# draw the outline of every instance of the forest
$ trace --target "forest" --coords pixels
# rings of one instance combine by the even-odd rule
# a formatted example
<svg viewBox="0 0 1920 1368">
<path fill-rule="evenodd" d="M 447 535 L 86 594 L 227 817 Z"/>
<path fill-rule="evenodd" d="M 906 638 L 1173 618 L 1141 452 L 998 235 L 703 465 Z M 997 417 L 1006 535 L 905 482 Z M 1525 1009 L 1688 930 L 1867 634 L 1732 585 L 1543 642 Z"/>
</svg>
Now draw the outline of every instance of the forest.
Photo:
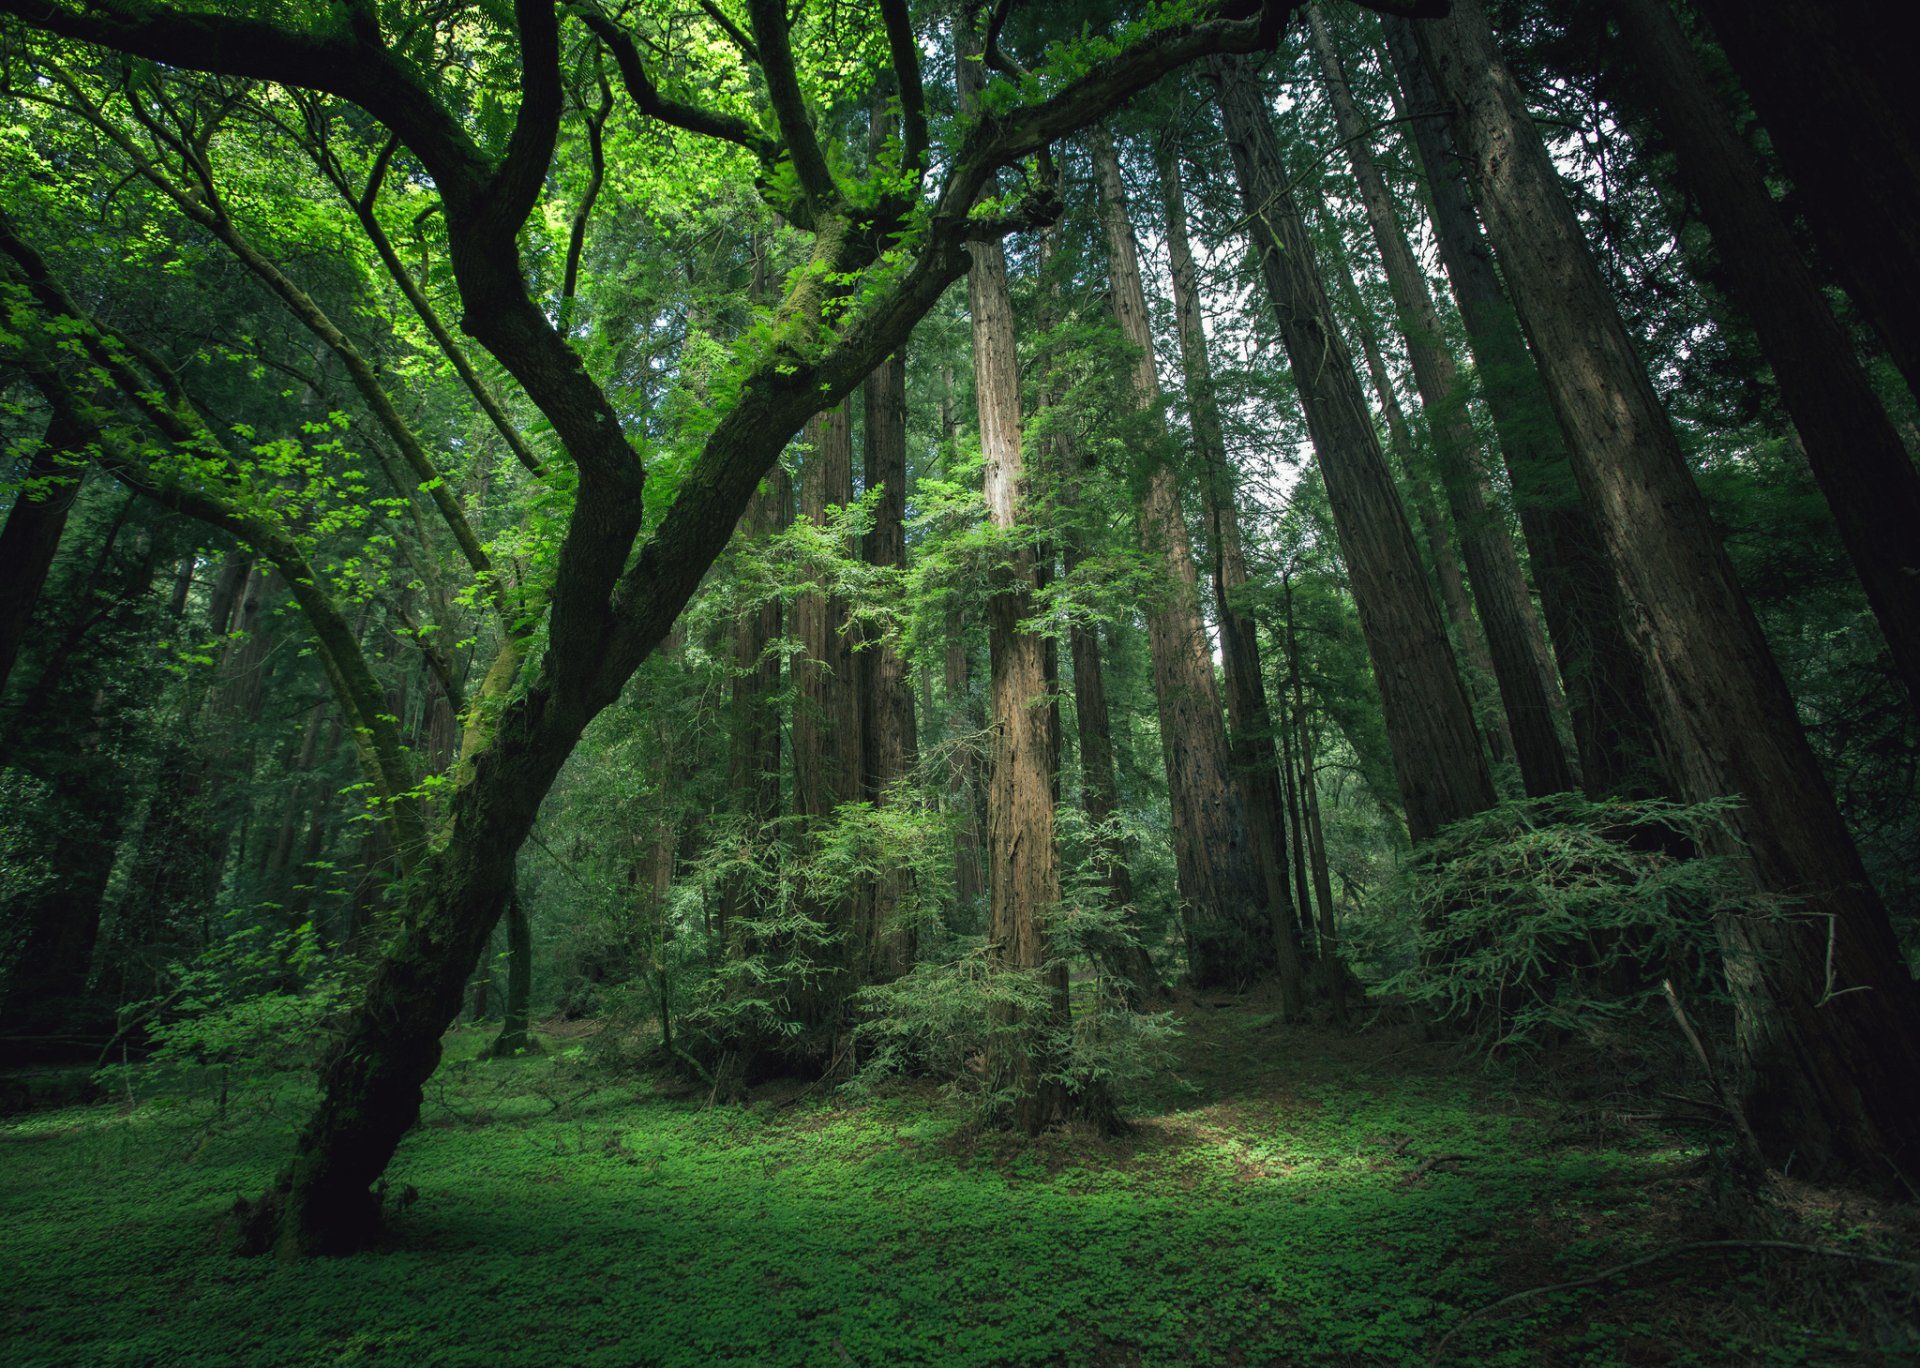
<svg viewBox="0 0 1920 1368">
<path fill-rule="evenodd" d="M 1899 1364 L 1920 1361 L 1920 87 L 1873 7 L 1771 0 L 0 0 L 0 1338 L 8 1364 Z"/>
</svg>

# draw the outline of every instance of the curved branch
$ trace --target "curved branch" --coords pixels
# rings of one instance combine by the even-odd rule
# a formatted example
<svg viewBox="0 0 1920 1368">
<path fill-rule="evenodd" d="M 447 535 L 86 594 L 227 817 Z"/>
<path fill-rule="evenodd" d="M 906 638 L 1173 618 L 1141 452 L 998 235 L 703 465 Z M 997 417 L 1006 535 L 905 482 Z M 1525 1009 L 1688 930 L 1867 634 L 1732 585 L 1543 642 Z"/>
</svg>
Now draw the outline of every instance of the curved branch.
<svg viewBox="0 0 1920 1368">
<path fill-rule="evenodd" d="M 581 0 L 577 0 L 572 11 L 604 45 L 612 56 L 625 88 L 642 114 L 695 134 L 724 140 L 746 149 L 764 164 L 776 162 L 780 149 L 777 143 L 737 116 L 706 110 L 664 96 L 647 71 L 631 35 L 598 8 Z"/>
<path fill-rule="evenodd" d="M 785 0 L 749 0 L 749 12 L 773 111 L 794 170 L 817 219 L 840 199 L 840 194 L 820 146 L 806 108 L 791 47 L 789 21 Z"/>
</svg>

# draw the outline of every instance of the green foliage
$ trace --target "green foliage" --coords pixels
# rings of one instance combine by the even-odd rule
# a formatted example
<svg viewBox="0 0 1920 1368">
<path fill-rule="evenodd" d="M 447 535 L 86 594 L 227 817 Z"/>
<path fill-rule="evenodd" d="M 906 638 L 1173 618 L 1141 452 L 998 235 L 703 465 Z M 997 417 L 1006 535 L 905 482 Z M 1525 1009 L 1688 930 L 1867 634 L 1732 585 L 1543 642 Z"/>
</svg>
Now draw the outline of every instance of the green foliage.
<svg viewBox="0 0 1920 1368">
<path fill-rule="evenodd" d="M 1361 923 L 1349 951 L 1382 975 L 1373 992 L 1401 996 L 1445 1019 L 1469 1022 L 1500 1044 L 1527 1041 L 1546 1031 L 1588 1031 L 1657 992 L 1664 976 L 1707 982 L 1717 957 L 1712 921 L 1719 913 L 1765 911 L 1729 859 L 1698 853 L 1721 831 L 1734 799 L 1683 805 L 1664 801 L 1591 801 L 1571 793 L 1507 802 L 1449 827 L 1414 850 L 1377 915 Z"/>
<path fill-rule="evenodd" d="M 356 976 L 352 960 L 326 955 L 310 923 L 278 931 L 251 921 L 210 944 L 193 962 L 172 966 L 173 990 L 156 999 L 131 1005 L 122 1014 L 130 1022 L 140 1022 L 150 1047 L 142 1064 L 113 1063 L 102 1071 L 102 1083 L 129 1095 L 136 1089 L 172 1089 L 217 1067 L 220 1104 L 225 1107 L 232 1085 L 271 1090 L 285 1071 L 316 1068 L 331 1022 L 352 1003 Z M 228 921 L 242 921 L 243 914 L 231 913 Z"/>
<path fill-rule="evenodd" d="M 287 1266 L 232 1258 L 214 1233 L 237 1192 L 258 1192 L 284 1159 L 284 1127 L 257 1114 L 211 1132 L 176 1108 L 99 1105 L 0 1121 L 7 1291 L 0 1317 L 9 1363 L 538 1364 L 747 1364 L 1166 1365 L 1419 1363 L 1467 1313 L 1522 1287 L 1585 1276 L 1712 1222 L 1697 1183 L 1698 1140 L 1645 1125 L 1600 1136 L 1579 1109 L 1545 1098 L 1520 1106 L 1397 1038 L 1339 1044 L 1241 1009 L 1201 1013 L 1181 1047 L 1180 1086 L 1143 1100 L 1133 1133 L 1105 1142 L 1076 1132 L 1031 1143 L 957 1127 L 951 1113 L 901 1090 L 862 1106 L 781 1086 L 744 1109 L 582 1067 L 573 1048 L 539 1059 L 473 1064 L 488 1032 L 456 1034 L 390 1180 L 419 1199 L 396 1210 L 378 1254 Z M 1607 1366 L 1635 1353 L 1676 1365 L 1908 1361 L 1915 1337 L 1856 1312 L 1860 1268 L 1809 1290 L 1818 1265 L 1734 1252 L 1730 1263 L 1683 1261 L 1631 1282 L 1521 1304 L 1468 1325 L 1448 1348 L 1458 1364 Z M 1872 1251 L 1874 1240 L 1838 1225 L 1808 1237 Z"/>
</svg>

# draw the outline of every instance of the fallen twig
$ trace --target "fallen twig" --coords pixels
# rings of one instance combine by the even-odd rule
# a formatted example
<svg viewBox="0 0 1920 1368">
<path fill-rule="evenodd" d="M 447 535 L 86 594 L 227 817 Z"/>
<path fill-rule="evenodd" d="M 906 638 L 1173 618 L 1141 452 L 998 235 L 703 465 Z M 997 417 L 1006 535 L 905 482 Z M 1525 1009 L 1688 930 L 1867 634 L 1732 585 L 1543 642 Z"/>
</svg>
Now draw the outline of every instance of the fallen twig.
<svg viewBox="0 0 1920 1368">
<path fill-rule="evenodd" d="M 1541 1295 L 1588 1286 L 1683 1253 L 1713 1249 L 1770 1249 L 1844 1259 L 1902 1269 L 1920 1274 L 1920 1263 L 1888 1257 L 1787 1241 L 1730 1239 L 1686 1242 L 1612 1266 L 1585 1277 L 1526 1289 L 1501 1298 L 1470 1313 L 1442 1337 L 1432 1352 L 1429 1362 L 1437 1364 L 1450 1341 L 1471 1323 L 1506 1306 Z"/>
</svg>

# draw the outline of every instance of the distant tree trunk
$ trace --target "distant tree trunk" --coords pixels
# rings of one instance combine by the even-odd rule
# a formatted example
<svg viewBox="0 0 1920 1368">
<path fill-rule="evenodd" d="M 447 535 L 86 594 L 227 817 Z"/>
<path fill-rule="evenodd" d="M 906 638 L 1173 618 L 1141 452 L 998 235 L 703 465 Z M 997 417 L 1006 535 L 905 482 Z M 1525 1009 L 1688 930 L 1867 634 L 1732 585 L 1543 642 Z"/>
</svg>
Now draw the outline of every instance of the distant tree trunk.
<svg viewBox="0 0 1920 1368">
<path fill-rule="evenodd" d="M 1367 123 L 1352 97 L 1332 35 L 1318 6 L 1304 10 L 1312 44 L 1335 113 L 1337 126 L 1381 260 L 1432 437 L 1442 481 L 1461 543 L 1526 792 L 1536 797 L 1577 787 L 1556 723 L 1562 704 L 1541 630 L 1512 540 L 1490 500 L 1467 404 L 1468 395 L 1446 343 L 1441 321 L 1371 150 Z"/>
<path fill-rule="evenodd" d="M 1567 689 L 1570 717 L 1585 791 L 1592 796 L 1651 796 L 1667 788 L 1655 755 L 1654 724 L 1644 671 L 1629 644 L 1619 590 L 1595 519 L 1582 501 L 1557 421 L 1487 245 L 1430 76 L 1418 58 L 1411 24 L 1388 17 L 1383 26 L 1424 169 L 1438 247 L 1475 357 L 1477 375 L 1500 441 L 1547 622 Z"/>
<path fill-rule="evenodd" d="M 1714 238 L 1733 301 L 1752 321 L 1804 448 L 1808 464 L 1831 508 L 1913 706 L 1920 707 L 1920 474 L 1864 373 L 1765 185 L 1758 162 L 1713 94 L 1709 83 L 1668 0 L 1620 0 L 1613 12 L 1630 51 L 1649 83 L 1653 114 L 1673 144 L 1681 176 Z M 1899 275 L 1908 286 L 1916 270 L 1910 260 Z M 1898 174 L 1894 167 L 1880 167 L 1880 179 Z"/>
<path fill-rule="evenodd" d="M 1743 859 L 1760 891 L 1794 900 L 1784 916 L 1723 914 L 1718 923 L 1732 990 L 1748 1120 L 1777 1161 L 1794 1154 L 1805 1172 L 1886 1180 L 1888 1165 L 1910 1183 L 1920 1175 L 1920 995 L 1904 969 L 1886 912 L 1865 873 L 1759 626 L 1743 595 L 1667 418 L 1614 307 L 1518 89 L 1501 63 L 1478 0 L 1455 0 L 1451 18 L 1420 24 L 1417 39 L 1441 92 L 1494 245 L 1569 443 L 1576 473 L 1608 545 L 1651 677 L 1667 769 L 1686 800 L 1738 794 L 1727 851 Z"/>
<path fill-rule="evenodd" d="M 1389 446 L 1407 484 L 1410 502 L 1424 532 L 1435 579 L 1467 676 L 1464 681 L 1478 722 L 1496 765 L 1514 760 L 1514 742 L 1505 711 L 1500 704 L 1491 655 L 1464 578 L 1457 541 L 1444 511 L 1438 505 L 1429 475 L 1417 457 L 1411 431 L 1375 335 L 1372 318 L 1353 279 L 1343 244 L 1330 271 L 1348 310 L 1367 370 L 1387 424 Z"/>
<path fill-rule="evenodd" d="M 741 816 L 753 824 L 753 840 L 766 839 L 765 825 L 779 816 L 781 791 L 781 725 L 774 706 L 782 675 L 781 654 L 773 648 L 783 630 L 780 599 L 769 593 L 761 602 L 738 613 L 735 621 L 731 654 L 732 667 L 729 784 Z M 785 471 L 776 467 L 752 497 L 737 532 L 748 541 L 759 541 L 784 529 L 791 519 L 791 488 Z M 747 877 L 729 878 L 720 891 L 718 936 L 722 946 L 732 946 L 737 918 L 756 914 L 748 900 Z"/>
<path fill-rule="evenodd" d="M 1161 596 L 1147 606 L 1147 621 L 1191 980 L 1196 987 L 1244 984 L 1274 969 L 1277 953 L 1266 898 L 1247 839 L 1245 816 L 1231 782 L 1230 758 L 1208 635 L 1201 617 L 1197 578 L 1170 449 L 1154 461 L 1139 521 L 1143 546 L 1167 568 Z M 1133 389 L 1140 408 L 1155 409 L 1160 395 L 1138 256 L 1113 143 L 1104 128 L 1090 133 L 1107 242 L 1114 308 L 1123 333 L 1138 351 Z"/>
<path fill-rule="evenodd" d="M 530 916 L 516 886 L 508 896 L 505 912 L 508 958 L 506 1003 L 500 1032 L 485 1052 L 489 1058 L 510 1058 L 533 1047 L 529 1029 L 533 954 Z"/>
<path fill-rule="evenodd" d="M 989 938 L 997 961 L 1012 971 L 1039 974 L 1048 995 L 1040 1020 L 1008 1023 L 1029 1028 L 997 1035 L 988 1070 L 998 1085 L 1018 1090 L 1014 1124 L 1029 1135 L 1067 1116 L 1069 1100 L 1062 1084 L 1045 1076 L 1055 1067 L 1041 1039 L 1068 1024 L 1067 966 L 1052 944 L 1048 926 L 1061 900 L 1061 871 L 1052 783 L 1054 766 L 1043 640 L 1018 626 L 1033 615 L 1034 559 L 1030 548 L 1015 541 L 989 604 L 993 752 L 988 779 Z M 994 529 L 1013 538 L 1032 526 L 1023 455 L 1016 337 L 1003 248 L 997 240 L 971 244 L 968 295 L 987 513 Z M 962 110 L 976 110 L 980 86 L 979 37 L 964 19 L 956 25 Z"/>
<path fill-rule="evenodd" d="M 1250 841 L 1265 886 L 1276 954 L 1277 979 L 1282 1015 L 1293 1015 L 1305 1008 L 1305 959 L 1289 882 L 1283 798 L 1254 622 L 1234 601 L 1248 579 L 1230 470 L 1200 305 L 1197 273 L 1188 238 L 1185 200 L 1177 147 L 1169 142 L 1158 159 L 1165 208 L 1174 311 L 1181 350 L 1191 432 L 1208 534 L 1211 584 L 1221 639 L 1230 733 L 1229 748 L 1233 776 L 1240 793 Z"/>
<path fill-rule="evenodd" d="M 1920 398 L 1920 275 L 1912 264 L 1920 259 L 1920 90 L 1915 86 L 1910 47 L 1870 12 L 1801 0 L 1700 0 L 1698 9 L 1711 23 L 1775 148 L 1785 172 L 1802 193 L 1797 200 L 1821 249 L 1915 393 Z"/>
<path fill-rule="evenodd" d="M 864 385 L 865 489 L 880 492 L 863 549 L 866 564 L 904 572 L 907 561 L 905 534 L 906 436 L 905 353 L 895 353 L 868 377 Z M 863 792 L 872 803 L 885 803 L 889 786 L 907 777 L 916 763 L 916 718 L 906 661 L 891 638 L 858 652 L 864 756 Z M 906 875 L 896 870 L 883 871 L 876 881 L 872 911 L 873 941 L 869 954 L 873 977 L 882 981 L 894 978 L 910 969 L 915 952 L 912 928 L 898 924 L 907 895 Z"/>
<path fill-rule="evenodd" d="M 83 440 L 56 414 L 31 453 L 0 535 L 0 688 L 4 688 L 20 650 L 84 473 Z"/>
<path fill-rule="evenodd" d="M 1102 649 L 1097 627 L 1076 615 L 1068 625 L 1076 728 L 1080 746 L 1082 805 L 1096 834 L 1092 858 L 1106 886 L 1109 907 L 1125 916 L 1131 934 L 1134 892 L 1125 843 L 1109 827 L 1120 808 Z M 1062 557 L 1069 578 L 1086 559 L 1085 533 L 1071 515 L 1078 502 L 1077 488 L 1082 474 L 1094 468 L 1092 460 L 1070 427 L 1064 424 L 1053 428 L 1050 441 L 1058 467 L 1051 472 L 1054 503 L 1063 513 Z M 1127 1003 L 1137 1008 L 1163 996 L 1165 986 L 1146 947 L 1136 940 L 1103 937 L 1093 948 L 1105 971 L 1120 984 Z M 1057 284 L 1052 283 L 1041 325 L 1048 331 L 1060 323 Z M 1060 386 L 1049 376 L 1044 388 L 1048 407 L 1061 403 Z M 1056 226 L 1043 241 L 1043 263 L 1059 230 Z"/>
<path fill-rule="evenodd" d="M 1416 842 L 1491 805 L 1496 797 L 1450 645 L 1345 345 L 1340 337 L 1316 269 L 1313 248 L 1292 197 L 1254 65 L 1242 59 L 1209 58 L 1203 68 L 1216 85 L 1227 137 L 1267 292 L 1286 345 L 1328 495 L 1379 690 L 1409 831 Z"/>
<path fill-rule="evenodd" d="M 850 642 L 842 630 L 846 617 L 844 603 L 825 589 L 823 568 L 821 586 L 797 596 L 793 607 L 794 632 L 803 649 L 793 662 L 797 684 L 793 731 L 796 810 L 801 816 L 820 821 L 858 793 L 861 751 Z M 799 515 L 818 526 L 827 522 L 829 508 L 852 502 L 851 434 L 847 409 L 843 403 L 807 421 L 805 437 L 808 449 L 800 480 Z"/>
<path fill-rule="evenodd" d="M 1314 895 L 1317 906 L 1316 927 L 1321 951 L 1320 968 L 1324 990 L 1332 1003 L 1335 1022 L 1346 1024 L 1352 975 L 1338 953 L 1337 925 L 1319 801 L 1312 737 L 1308 724 L 1289 579 L 1284 585 L 1289 676 L 1292 684 L 1292 702 L 1300 744 L 1301 760 L 1299 782 L 1303 819 L 1303 840 L 1310 852 Z"/>
</svg>

